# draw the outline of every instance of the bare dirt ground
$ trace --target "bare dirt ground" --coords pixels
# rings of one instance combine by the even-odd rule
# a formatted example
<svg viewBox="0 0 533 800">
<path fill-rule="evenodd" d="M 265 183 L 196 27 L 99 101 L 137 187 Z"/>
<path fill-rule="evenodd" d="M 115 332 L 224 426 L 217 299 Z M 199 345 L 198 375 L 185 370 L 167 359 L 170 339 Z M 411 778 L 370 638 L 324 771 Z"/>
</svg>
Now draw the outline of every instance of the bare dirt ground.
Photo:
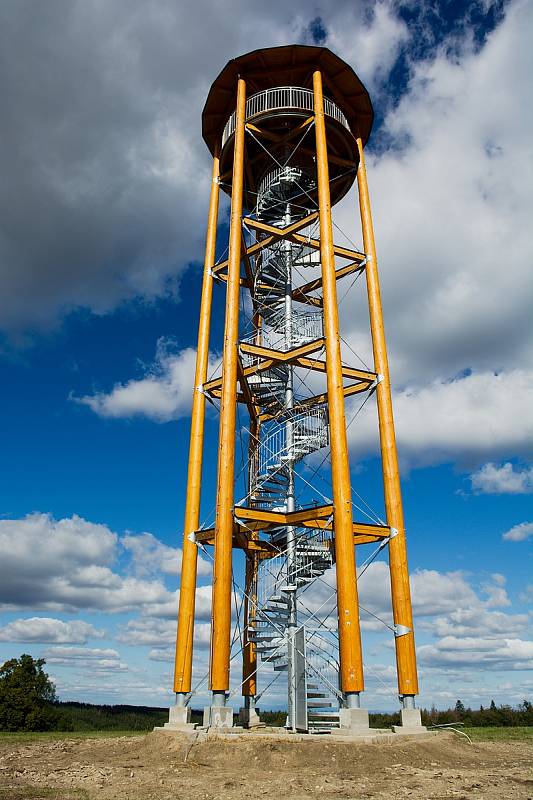
<svg viewBox="0 0 533 800">
<path fill-rule="evenodd" d="M 197 741 L 183 736 L 152 733 L 145 736 L 19 743 L 0 742 L 0 800 L 144 800 L 238 800 L 268 796 L 274 800 L 320 798 L 417 798 L 431 800 L 472 798 L 495 799 L 533 798 L 533 747 L 531 742 L 479 742 L 472 744 L 449 733 L 424 741 L 407 740 L 364 745 L 325 739 L 304 742 L 271 740 L 248 734 L 235 741 L 219 740 Z"/>
</svg>

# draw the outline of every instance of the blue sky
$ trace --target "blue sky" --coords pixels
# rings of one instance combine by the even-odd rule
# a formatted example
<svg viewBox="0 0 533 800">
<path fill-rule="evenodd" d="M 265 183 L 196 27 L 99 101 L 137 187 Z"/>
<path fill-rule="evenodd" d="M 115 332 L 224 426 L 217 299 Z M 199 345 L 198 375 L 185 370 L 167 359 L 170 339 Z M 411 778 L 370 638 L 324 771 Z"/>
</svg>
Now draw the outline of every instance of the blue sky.
<svg viewBox="0 0 533 800">
<path fill-rule="evenodd" d="M 408 535 L 423 704 L 518 702 L 532 693 L 533 397 L 531 314 L 531 89 L 531 5 L 524 2 L 434 3 L 277 3 L 243 9 L 231 2 L 221 9 L 207 1 L 186 9 L 172 2 L 100 4 L 82 1 L 30 10 L 30 4 L 9 2 L 2 5 L 4 128 L 0 228 L 0 312 L 2 381 L 0 659 L 28 652 L 45 657 L 62 699 L 160 704 L 169 703 L 192 378 L 210 165 L 200 134 L 200 113 L 209 85 L 228 59 L 253 48 L 299 41 L 324 43 L 352 64 L 371 92 L 377 119 L 367 155 L 390 353 Z M 383 514 L 374 407 L 369 403 L 350 430 L 353 486 L 372 508 Z M 395 708 L 393 654 L 387 630 L 363 615 L 365 659 L 369 667 L 366 706 Z M 366 359 L 370 353 L 362 280 L 342 302 L 343 336 Z M 361 580 L 362 605 L 388 620 L 389 601 L 385 563 L 378 560 Z M 200 578 L 197 674 L 200 678 L 207 659 L 210 569 L 205 555 Z M 214 412 L 208 418 L 203 514 L 213 506 L 217 427 Z M 359 241 L 360 234 L 353 192 L 335 210 L 337 225 Z M 221 346 L 223 289 L 216 286 L 212 334 L 213 362 Z M 227 234 L 224 205 L 219 232 L 220 250 Z M 239 26 L 229 26 L 231 8 L 239 9 Z"/>
</svg>

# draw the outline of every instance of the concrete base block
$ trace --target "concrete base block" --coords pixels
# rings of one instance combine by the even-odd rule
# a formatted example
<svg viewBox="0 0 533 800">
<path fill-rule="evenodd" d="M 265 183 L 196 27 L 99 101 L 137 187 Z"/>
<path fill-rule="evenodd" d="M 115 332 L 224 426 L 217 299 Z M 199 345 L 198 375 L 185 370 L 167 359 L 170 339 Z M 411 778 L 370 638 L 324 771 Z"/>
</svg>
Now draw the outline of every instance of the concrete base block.
<svg viewBox="0 0 533 800">
<path fill-rule="evenodd" d="M 203 728 L 233 728 L 233 709 L 229 706 L 208 706 L 204 707 L 203 718 Z"/>
<path fill-rule="evenodd" d="M 260 719 L 257 708 L 247 708 L 243 707 L 239 709 L 239 724 L 246 728 L 265 727 L 265 723 L 263 723 Z"/>
<path fill-rule="evenodd" d="M 191 708 L 184 706 L 171 706 L 169 710 L 169 721 L 167 724 L 168 726 L 189 724 L 191 719 Z"/>
<path fill-rule="evenodd" d="M 411 735 L 415 734 L 424 733 L 428 730 L 421 722 L 421 713 L 419 709 L 414 709 L 401 709 L 401 725 L 392 727 L 393 732 L 396 734 L 407 734 Z"/>
<path fill-rule="evenodd" d="M 189 708 L 182 706 L 172 706 L 169 710 L 169 721 L 163 725 L 163 729 L 168 730 L 172 730 L 185 732 L 189 732 L 195 729 L 195 724 L 190 722 L 191 716 L 191 711 Z"/>
<path fill-rule="evenodd" d="M 357 708 L 341 708 L 339 712 L 340 730 L 348 732 L 352 734 L 368 734 L 369 730 L 369 713 L 367 709 Z"/>
</svg>

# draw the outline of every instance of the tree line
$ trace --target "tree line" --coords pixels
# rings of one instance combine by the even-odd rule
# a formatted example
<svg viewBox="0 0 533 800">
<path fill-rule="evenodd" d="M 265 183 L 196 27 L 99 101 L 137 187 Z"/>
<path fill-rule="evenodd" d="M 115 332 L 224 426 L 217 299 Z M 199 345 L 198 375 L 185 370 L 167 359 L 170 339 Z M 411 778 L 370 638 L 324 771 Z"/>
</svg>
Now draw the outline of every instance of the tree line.
<svg viewBox="0 0 533 800">
<path fill-rule="evenodd" d="M 60 702 L 57 697 L 55 687 L 44 669 L 45 659 L 35 659 L 25 654 L 19 658 L 6 661 L 0 668 L 0 731 L 52 731 L 150 730 L 156 726 L 162 726 L 168 719 L 168 709 L 143 706 L 115 705 L 98 705 L 75 702 Z M 496 706 L 494 699 L 487 708 L 474 709 L 465 707 L 461 700 L 457 700 L 455 706 L 446 710 L 434 708 L 421 710 L 423 724 L 430 726 L 460 723 L 470 727 L 500 727 L 533 726 L 533 704 L 526 699 L 515 708 L 508 705 Z M 375 728 L 387 728 L 400 722 L 400 712 L 390 713 L 370 713 L 370 725 Z M 285 726 L 286 711 L 264 711 L 261 716 L 266 725 Z M 192 718 L 194 722 L 200 722 L 202 717 L 201 711 L 193 709 Z"/>
</svg>

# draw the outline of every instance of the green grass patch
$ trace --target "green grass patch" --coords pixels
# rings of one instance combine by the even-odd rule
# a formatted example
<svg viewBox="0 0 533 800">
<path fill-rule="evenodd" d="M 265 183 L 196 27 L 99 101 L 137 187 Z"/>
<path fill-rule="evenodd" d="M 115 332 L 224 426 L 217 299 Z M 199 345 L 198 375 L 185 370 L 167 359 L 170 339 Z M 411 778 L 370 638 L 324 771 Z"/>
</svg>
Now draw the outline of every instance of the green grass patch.
<svg viewBox="0 0 533 800">
<path fill-rule="evenodd" d="M 457 728 L 463 731 L 474 741 L 525 741 L 523 740 L 533 741 L 533 726 L 499 727 L 465 727 Z"/>
<path fill-rule="evenodd" d="M 0 745 L 3 743 L 12 743 L 41 742 L 62 740 L 75 739 L 110 738 L 125 736 L 139 736 L 146 735 L 148 731 L 140 730 L 105 730 L 101 731 L 92 731 L 62 732 L 58 731 L 38 732 L 0 732 Z M 1 793 L 0 800 L 3 800 Z"/>
</svg>

